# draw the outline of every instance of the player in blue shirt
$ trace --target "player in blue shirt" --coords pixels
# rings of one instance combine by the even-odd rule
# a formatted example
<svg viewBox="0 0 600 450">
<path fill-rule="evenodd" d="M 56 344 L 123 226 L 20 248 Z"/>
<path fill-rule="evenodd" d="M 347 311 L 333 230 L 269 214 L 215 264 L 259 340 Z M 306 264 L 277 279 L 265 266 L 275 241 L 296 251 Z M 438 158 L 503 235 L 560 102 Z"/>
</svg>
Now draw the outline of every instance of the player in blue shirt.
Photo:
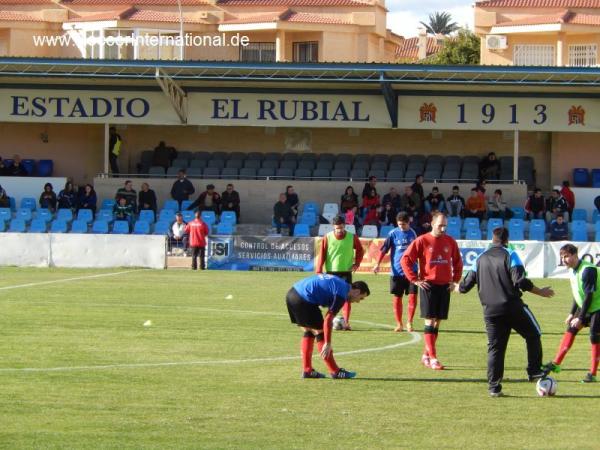
<svg viewBox="0 0 600 450">
<path fill-rule="evenodd" d="M 393 300 L 393 305 L 394 313 L 397 325 L 394 331 L 399 332 L 403 331 L 402 318 L 403 314 L 402 295 L 407 293 L 409 297 L 408 312 L 408 320 L 406 324 L 407 331 L 413 332 L 413 320 L 415 312 L 417 299 L 417 287 L 407 279 L 401 266 L 400 261 L 405 251 L 412 242 L 417 238 L 417 234 L 410 226 L 410 218 L 406 212 L 401 212 L 396 215 L 396 220 L 398 227 L 389 232 L 388 236 L 380 250 L 379 260 L 373 270 L 376 275 L 379 272 L 380 264 L 386 254 L 391 250 L 390 260 L 391 264 L 390 293 L 394 295 Z M 417 272 L 417 265 L 415 264 L 414 271 Z"/>
<path fill-rule="evenodd" d="M 335 361 L 331 345 L 332 325 L 334 317 L 346 302 L 358 303 L 370 294 L 368 286 L 364 281 L 356 281 L 351 285 L 337 276 L 324 274 L 317 274 L 299 281 L 287 292 L 286 302 L 291 321 L 304 329 L 304 333 L 301 343 L 301 350 L 303 366 L 302 378 L 324 378 L 323 374 L 313 369 L 312 364 L 312 356 L 315 339 L 317 343 L 318 349 L 333 379 L 353 378 L 357 374 L 338 367 Z M 328 308 L 324 319 L 319 307 Z"/>
</svg>

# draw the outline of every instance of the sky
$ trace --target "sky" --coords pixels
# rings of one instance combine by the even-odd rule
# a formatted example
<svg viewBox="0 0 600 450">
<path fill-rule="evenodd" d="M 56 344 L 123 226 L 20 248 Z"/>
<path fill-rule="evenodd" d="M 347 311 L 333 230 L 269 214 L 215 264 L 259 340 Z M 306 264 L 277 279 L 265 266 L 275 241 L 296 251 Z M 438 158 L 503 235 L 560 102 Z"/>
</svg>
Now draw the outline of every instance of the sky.
<svg viewBox="0 0 600 450">
<path fill-rule="evenodd" d="M 421 21 L 428 23 L 428 15 L 437 12 L 446 12 L 450 13 L 454 22 L 463 27 L 468 26 L 472 31 L 473 27 L 473 8 L 474 0 L 386 0 L 386 6 L 389 11 L 387 15 L 387 28 L 389 28 L 395 33 L 403 36 L 407 38 L 413 37 L 418 35 L 418 29 Z"/>
</svg>

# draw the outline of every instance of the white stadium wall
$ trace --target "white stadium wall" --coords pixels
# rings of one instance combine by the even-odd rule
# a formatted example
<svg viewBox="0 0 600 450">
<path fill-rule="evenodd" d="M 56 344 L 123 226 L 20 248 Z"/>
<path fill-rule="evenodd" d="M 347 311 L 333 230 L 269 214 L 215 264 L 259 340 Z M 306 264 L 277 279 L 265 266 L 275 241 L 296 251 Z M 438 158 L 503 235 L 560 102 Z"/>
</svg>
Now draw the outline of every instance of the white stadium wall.
<svg viewBox="0 0 600 450">
<path fill-rule="evenodd" d="M 166 263 L 165 236 L 160 236 L 72 234 L 2 233 L 0 237 L 0 266 L 58 267 L 79 268 L 138 267 L 157 269 L 165 269 Z"/>
</svg>

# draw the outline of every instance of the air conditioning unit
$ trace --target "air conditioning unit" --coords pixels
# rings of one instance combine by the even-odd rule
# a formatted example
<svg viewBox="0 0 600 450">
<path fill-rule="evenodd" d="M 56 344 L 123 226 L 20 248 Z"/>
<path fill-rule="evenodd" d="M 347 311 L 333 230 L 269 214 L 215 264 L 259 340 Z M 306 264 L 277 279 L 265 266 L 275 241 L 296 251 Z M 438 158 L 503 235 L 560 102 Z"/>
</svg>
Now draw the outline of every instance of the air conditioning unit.
<svg viewBox="0 0 600 450">
<path fill-rule="evenodd" d="M 201 19 L 207 19 L 208 17 L 208 12 L 204 11 L 203 12 L 199 12 L 197 17 Z"/>
<path fill-rule="evenodd" d="M 486 35 L 486 46 L 488 50 L 502 50 L 507 48 L 507 37 L 503 35 Z"/>
</svg>

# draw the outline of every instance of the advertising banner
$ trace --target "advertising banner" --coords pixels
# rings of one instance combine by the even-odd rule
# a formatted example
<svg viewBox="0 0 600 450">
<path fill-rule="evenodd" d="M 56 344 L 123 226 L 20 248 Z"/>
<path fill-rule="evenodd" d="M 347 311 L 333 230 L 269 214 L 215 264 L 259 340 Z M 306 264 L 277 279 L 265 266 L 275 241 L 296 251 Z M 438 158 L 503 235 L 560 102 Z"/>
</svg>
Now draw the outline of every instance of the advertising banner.
<svg viewBox="0 0 600 450">
<path fill-rule="evenodd" d="M 221 237 L 215 236 L 209 238 L 207 260 L 209 269 L 217 270 L 264 271 L 303 271 L 310 272 L 314 271 L 315 243 L 313 238 L 278 237 L 260 236 L 227 236 Z"/>
<path fill-rule="evenodd" d="M 568 269 L 562 263 L 560 259 L 560 248 L 567 242 L 549 242 L 545 244 L 544 258 L 546 269 L 546 276 L 550 278 L 568 278 Z M 600 243 L 590 242 L 577 242 L 573 244 L 577 246 L 579 258 L 583 259 L 596 265 L 600 264 Z"/>
</svg>

